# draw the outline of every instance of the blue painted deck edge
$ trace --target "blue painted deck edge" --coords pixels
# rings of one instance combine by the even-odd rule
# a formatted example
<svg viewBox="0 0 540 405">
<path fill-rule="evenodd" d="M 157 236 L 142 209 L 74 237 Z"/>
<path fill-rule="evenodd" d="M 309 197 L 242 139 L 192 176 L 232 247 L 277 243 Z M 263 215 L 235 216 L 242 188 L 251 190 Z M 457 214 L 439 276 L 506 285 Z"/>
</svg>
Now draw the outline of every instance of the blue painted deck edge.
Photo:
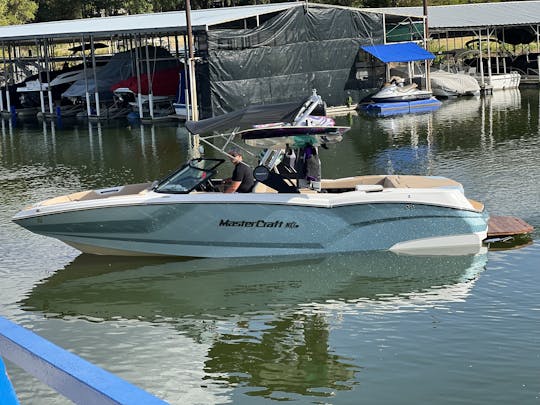
<svg viewBox="0 0 540 405">
<path fill-rule="evenodd" d="M 19 405 L 16 395 L 15 391 L 10 381 L 4 364 L 2 358 L 0 358 L 0 405 Z"/>
<path fill-rule="evenodd" d="M 0 316 L 0 355 L 9 360 L 71 400 L 77 403 L 128 404 L 162 405 L 166 402 L 75 355 L 59 347 L 30 331 Z"/>
</svg>

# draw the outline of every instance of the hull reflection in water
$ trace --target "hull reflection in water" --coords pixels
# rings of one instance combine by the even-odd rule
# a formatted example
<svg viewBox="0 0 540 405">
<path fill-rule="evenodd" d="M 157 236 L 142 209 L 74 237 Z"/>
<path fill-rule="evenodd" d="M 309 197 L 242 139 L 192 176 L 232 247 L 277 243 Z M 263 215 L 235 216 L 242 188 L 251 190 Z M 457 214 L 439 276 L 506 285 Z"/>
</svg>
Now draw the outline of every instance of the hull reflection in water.
<svg viewBox="0 0 540 405">
<path fill-rule="evenodd" d="M 140 260 L 127 261 L 112 257 L 82 255 L 38 285 L 22 303 L 24 309 L 62 318 L 76 317 L 96 321 L 128 319 L 171 324 L 197 344 L 204 341 L 210 345 L 205 363 L 206 383 L 245 388 L 246 394 L 276 399 L 298 399 L 298 395 L 307 396 L 330 396 L 337 390 L 350 390 L 358 381 L 359 366 L 351 359 L 335 352 L 331 347 L 329 317 L 333 308 L 384 313 L 399 310 L 422 310 L 443 302 L 461 301 L 466 298 L 487 261 L 487 255 L 483 249 L 479 254 L 467 256 L 402 256 L 389 252 L 379 252 L 290 259 L 269 258 L 220 260 L 216 259 L 198 259 L 182 261 Z"/>
</svg>

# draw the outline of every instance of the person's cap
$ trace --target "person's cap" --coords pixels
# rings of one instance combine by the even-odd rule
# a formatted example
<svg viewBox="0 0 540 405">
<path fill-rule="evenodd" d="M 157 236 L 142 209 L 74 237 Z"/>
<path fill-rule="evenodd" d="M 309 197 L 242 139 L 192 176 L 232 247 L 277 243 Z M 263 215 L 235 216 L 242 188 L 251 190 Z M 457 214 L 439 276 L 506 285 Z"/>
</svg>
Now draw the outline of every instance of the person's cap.
<svg viewBox="0 0 540 405">
<path fill-rule="evenodd" d="M 241 151 L 236 149 L 231 149 L 233 150 L 229 150 L 228 154 L 234 157 L 238 156 L 242 156 L 242 155 Z"/>
</svg>

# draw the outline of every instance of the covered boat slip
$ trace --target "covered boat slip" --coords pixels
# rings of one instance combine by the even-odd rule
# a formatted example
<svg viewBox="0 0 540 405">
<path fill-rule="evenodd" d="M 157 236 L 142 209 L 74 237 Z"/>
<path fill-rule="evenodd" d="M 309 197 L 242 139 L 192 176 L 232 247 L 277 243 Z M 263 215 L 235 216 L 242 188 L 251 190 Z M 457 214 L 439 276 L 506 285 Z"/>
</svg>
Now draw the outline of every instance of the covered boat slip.
<svg viewBox="0 0 540 405">
<path fill-rule="evenodd" d="M 43 23 L 6 27 L 0 27 L 0 44 L 7 85 L 14 85 L 25 78 L 20 67 L 24 62 L 36 66 L 38 71 L 47 72 L 41 80 L 48 83 L 48 72 L 53 71 L 58 64 L 66 62 L 66 58 L 57 54 L 53 48 L 78 48 L 79 56 L 70 60 L 85 61 L 92 70 L 104 55 L 116 57 L 117 64 L 109 67 L 110 73 L 116 73 L 118 81 L 134 76 L 140 94 L 145 86 L 149 88 L 150 116 L 153 112 L 152 99 L 154 94 L 151 78 L 146 76 L 148 83 L 142 84 L 145 72 L 154 73 L 159 66 L 155 63 L 165 63 L 176 64 L 180 71 L 190 69 L 187 63 L 184 67 L 182 62 L 187 60 L 186 18 L 184 12 L 126 16 Z M 254 6 L 229 9 L 227 15 L 218 9 L 193 11 L 192 25 L 196 40 L 195 45 L 203 54 L 205 46 L 198 43 L 204 41 L 205 33 L 209 25 L 220 25 L 232 21 L 241 21 L 245 26 L 258 24 L 275 13 L 296 5 L 290 3 L 262 7 Z M 112 92 L 108 91 L 113 83 L 108 83 L 104 75 L 99 75 L 88 69 L 84 73 L 85 80 L 80 81 L 74 88 L 67 91 L 65 97 L 78 97 L 86 106 L 87 114 L 95 118 L 106 117 L 108 112 L 105 108 L 111 104 L 106 102 L 107 97 L 112 98 Z M 17 104 L 14 95 L 3 88 L 0 100 L 0 110 L 10 113 Z M 50 93 L 46 91 L 41 92 L 41 113 L 55 114 L 56 100 L 52 100 Z M 186 83 L 183 90 L 177 95 L 178 101 L 184 102 Z M 157 48 L 162 49 L 166 54 L 159 53 L 151 52 Z M 127 56 L 122 59 L 117 56 L 123 52 Z M 102 88 L 94 92 L 95 83 Z M 105 49 L 101 49 L 105 42 Z"/>
<path fill-rule="evenodd" d="M 489 89 L 495 81 L 495 77 L 512 72 L 518 72 L 524 81 L 539 83 L 540 78 L 538 74 L 540 47 L 540 1 L 515 1 L 436 6 L 429 6 L 427 17 L 429 32 L 430 48 L 437 56 L 435 63 L 440 65 L 441 69 L 455 73 L 460 71 L 475 74 L 483 89 Z M 423 7 L 375 8 L 381 12 L 415 16 L 424 16 Z M 470 52 L 469 58 L 475 62 L 474 67 L 467 68 L 462 65 L 461 53 L 465 50 Z"/>
<path fill-rule="evenodd" d="M 200 111 L 201 117 L 214 116 L 250 105 L 296 101 L 315 87 L 329 105 L 344 105 L 347 99 L 359 99 L 373 90 L 373 80 L 365 80 L 357 65 L 358 50 L 361 45 L 384 43 L 389 29 L 398 25 L 422 23 L 423 18 L 393 15 L 385 17 L 382 13 L 344 7 L 292 2 L 263 5 L 196 10 L 191 12 L 191 23 L 193 35 L 193 57 L 189 57 L 188 29 L 185 12 L 175 12 L 102 18 L 0 27 L 1 61 L 4 65 L 8 85 L 14 85 L 23 79 L 21 62 L 36 64 L 43 73 L 52 72 L 65 58 L 57 53 L 61 47 L 79 48 L 78 60 L 85 62 L 89 67 L 84 76 L 86 80 L 78 83 L 77 97 L 84 105 L 88 116 L 99 118 L 108 114 L 106 99 L 102 92 L 93 90 L 93 83 L 102 81 L 95 68 L 102 55 L 108 56 L 137 49 L 132 69 L 135 77 L 142 77 L 145 70 L 153 71 L 154 60 L 147 47 L 164 47 L 178 63 L 185 62 L 185 89 L 179 96 L 188 95 L 184 102 L 192 113 Z M 48 90 L 38 91 L 42 101 L 38 106 L 42 113 L 54 114 L 58 101 L 53 99 Z M 16 104 L 15 96 L 3 88 L 0 109 L 8 114 Z M 66 96 L 75 93 L 73 89 L 66 92 Z M 40 81 L 48 83 L 48 76 Z M 154 94 L 150 90 L 150 100 Z"/>
</svg>

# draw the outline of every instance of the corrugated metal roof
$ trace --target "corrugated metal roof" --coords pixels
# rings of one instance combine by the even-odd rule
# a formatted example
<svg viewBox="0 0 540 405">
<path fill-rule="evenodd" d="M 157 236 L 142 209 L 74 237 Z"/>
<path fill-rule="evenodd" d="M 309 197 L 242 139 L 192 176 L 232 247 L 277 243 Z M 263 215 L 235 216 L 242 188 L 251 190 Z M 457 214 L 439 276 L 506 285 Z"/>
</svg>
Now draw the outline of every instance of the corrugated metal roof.
<svg viewBox="0 0 540 405">
<path fill-rule="evenodd" d="M 540 24 L 540 1 L 515 1 L 511 2 L 483 3 L 439 6 L 428 6 L 428 24 L 430 29 L 446 29 L 450 30 L 457 29 L 498 26 L 533 25 Z M 423 16 L 423 11 L 422 7 L 398 7 L 396 8 L 378 8 L 374 10 L 390 14 L 407 15 L 418 17 Z"/>
<path fill-rule="evenodd" d="M 170 12 L 97 18 L 59 21 L 0 27 L 0 40 L 33 40 L 37 38 L 74 38 L 83 35 L 107 36 L 117 34 L 124 34 L 140 32 L 185 32 L 186 22 L 185 11 Z M 194 30 L 206 29 L 206 27 L 280 11 L 294 7 L 303 6 L 303 2 L 291 2 L 262 5 L 192 10 L 191 15 L 191 23 Z"/>
</svg>

